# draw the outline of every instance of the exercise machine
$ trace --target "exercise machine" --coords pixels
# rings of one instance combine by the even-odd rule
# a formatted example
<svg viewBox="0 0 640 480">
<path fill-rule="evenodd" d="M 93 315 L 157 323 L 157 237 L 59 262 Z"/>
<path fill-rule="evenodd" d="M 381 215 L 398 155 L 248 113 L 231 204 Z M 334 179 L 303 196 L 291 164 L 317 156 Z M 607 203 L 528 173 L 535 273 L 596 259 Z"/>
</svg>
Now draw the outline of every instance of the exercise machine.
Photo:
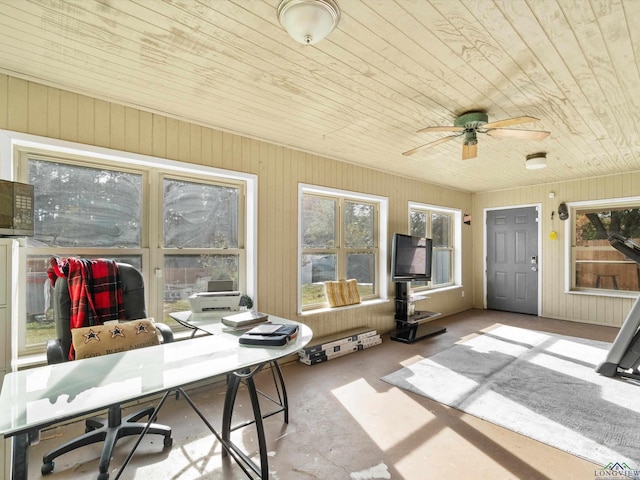
<svg viewBox="0 0 640 480">
<path fill-rule="evenodd" d="M 596 369 L 599 374 L 611 377 L 616 375 L 640 380 L 640 295 L 633 305 L 616 337 L 606 358 Z M 609 235 L 609 241 L 612 246 L 629 258 L 640 264 L 640 245 L 633 241 L 618 234 Z"/>
</svg>

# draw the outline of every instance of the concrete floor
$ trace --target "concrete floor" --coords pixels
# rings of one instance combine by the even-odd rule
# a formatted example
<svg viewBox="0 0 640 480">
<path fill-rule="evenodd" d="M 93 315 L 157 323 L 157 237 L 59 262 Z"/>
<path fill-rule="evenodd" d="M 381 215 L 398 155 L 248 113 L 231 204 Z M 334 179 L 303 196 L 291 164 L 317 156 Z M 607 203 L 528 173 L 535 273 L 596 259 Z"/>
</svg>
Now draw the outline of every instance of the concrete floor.
<svg viewBox="0 0 640 480">
<path fill-rule="evenodd" d="M 321 479 L 326 480 L 373 479 L 416 480 L 444 478 L 469 479 L 535 479 L 590 480 L 599 466 L 381 381 L 380 377 L 447 348 L 480 330 L 497 323 L 611 342 L 619 329 L 492 311 L 473 310 L 435 321 L 448 328 L 446 333 L 408 345 L 390 341 L 387 335 L 381 345 L 314 366 L 293 362 L 283 366 L 290 403 L 290 423 L 285 425 L 281 413 L 265 420 L 271 480 Z M 160 413 L 159 422 L 173 426 L 174 445 L 163 450 L 161 437 L 147 436 L 121 479 L 240 479 L 246 477 L 232 461 L 220 457 L 220 445 L 184 400 L 171 397 Z M 96 444 L 62 456 L 47 479 L 95 479 L 100 448 Z M 84 430 L 82 422 L 43 431 L 41 444 L 30 448 L 29 478 L 40 478 L 41 454 Z M 191 390 L 190 395 L 217 428 L 220 423 L 224 384 Z M 256 455 L 256 440 L 251 426 L 234 433 L 237 442 L 242 443 L 250 455 Z M 132 440 L 122 440 L 111 464 L 112 471 L 120 465 Z M 238 400 L 238 419 L 246 414 L 247 399 L 243 391 Z M 269 373 L 261 373 L 259 381 L 266 392 L 271 384 Z"/>
</svg>

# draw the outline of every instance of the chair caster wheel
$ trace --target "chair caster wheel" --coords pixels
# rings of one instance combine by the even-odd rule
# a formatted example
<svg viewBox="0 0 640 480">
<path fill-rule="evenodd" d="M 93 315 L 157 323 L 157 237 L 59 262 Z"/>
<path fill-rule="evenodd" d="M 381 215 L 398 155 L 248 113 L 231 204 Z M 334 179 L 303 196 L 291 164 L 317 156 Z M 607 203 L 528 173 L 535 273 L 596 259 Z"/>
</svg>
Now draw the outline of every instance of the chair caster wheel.
<svg viewBox="0 0 640 480">
<path fill-rule="evenodd" d="M 165 437 L 164 440 L 164 447 L 168 447 L 172 446 L 173 442 L 173 438 L 171 437 Z"/>
<path fill-rule="evenodd" d="M 98 480 L 108 480 L 109 478 L 109 473 L 107 472 L 100 472 L 98 476 Z"/>
<path fill-rule="evenodd" d="M 54 462 L 50 462 L 48 463 L 44 463 L 41 468 L 41 473 L 42 475 L 46 475 L 52 472 L 54 468 Z"/>
</svg>

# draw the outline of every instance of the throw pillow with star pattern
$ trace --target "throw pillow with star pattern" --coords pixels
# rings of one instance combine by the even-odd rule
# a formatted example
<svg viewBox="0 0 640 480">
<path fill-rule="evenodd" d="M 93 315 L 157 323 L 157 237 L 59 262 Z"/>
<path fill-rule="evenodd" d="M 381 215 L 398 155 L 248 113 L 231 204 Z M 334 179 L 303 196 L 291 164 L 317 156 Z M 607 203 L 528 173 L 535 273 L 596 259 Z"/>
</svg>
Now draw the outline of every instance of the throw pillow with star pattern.
<svg viewBox="0 0 640 480">
<path fill-rule="evenodd" d="M 72 340 L 75 352 L 75 359 L 81 359 L 104 355 L 157 345 L 160 341 L 153 318 L 148 318 L 94 326 L 72 329 Z"/>
</svg>

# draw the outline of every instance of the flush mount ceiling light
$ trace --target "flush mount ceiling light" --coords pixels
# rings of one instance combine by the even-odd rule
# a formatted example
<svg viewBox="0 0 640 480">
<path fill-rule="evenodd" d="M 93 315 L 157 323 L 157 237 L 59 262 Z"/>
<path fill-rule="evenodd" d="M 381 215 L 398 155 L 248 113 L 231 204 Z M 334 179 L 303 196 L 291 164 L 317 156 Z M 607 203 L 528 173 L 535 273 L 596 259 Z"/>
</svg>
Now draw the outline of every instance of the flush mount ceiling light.
<svg viewBox="0 0 640 480">
<path fill-rule="evenodd" d="M 532 154 L 528 155 L 527 154 L 525 163 L 526 169 L 540 169 L 546 167 L 547 164 L 546 159 L 546 153 L 542 152 Z"/>
<path fill-rule="evenodd" d="M 340 16 L 340 11 L 336 3 L 332 0 L 282 0 L 277 9 L 278 20 L 292 38 L 302 44 L 311 45 L 315 44 L 327 36 L 337 26 Z"/>
</svg>

